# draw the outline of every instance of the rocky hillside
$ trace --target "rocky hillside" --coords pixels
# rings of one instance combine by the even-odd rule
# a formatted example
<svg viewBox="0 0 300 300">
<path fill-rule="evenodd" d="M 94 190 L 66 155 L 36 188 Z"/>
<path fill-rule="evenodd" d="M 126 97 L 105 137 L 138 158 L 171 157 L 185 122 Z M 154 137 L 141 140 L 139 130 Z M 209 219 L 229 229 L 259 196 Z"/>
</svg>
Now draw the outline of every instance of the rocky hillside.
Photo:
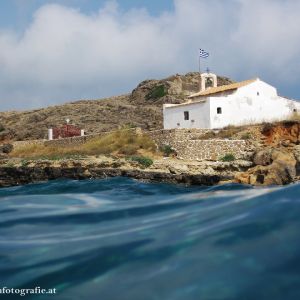
<svg viewBox="0 0 300 300">
<path fill-rule="evenodd" d="M 59 126 L 63 124 L 68 117 L 74 125 L 85 129 L 87 133 L 95 133 L 103 131 L 108 131 L 121 126 L 138 126 L 143 128 L 152 130 L 162 128 L 162 103 L 178 103 L 183 102 L 186 96 L 198 91 L 199 77 L 199 73 L 189 73 L 185 75 L 176 75 L 160 80 L 147 80 L 142 82 L 129 94 L 105 99 L 91 100 L 82 100 L 45 108 L 26 111 L 22 111 L 0 112 L 0 141 L 15 140 L 38 139 L 47 137 L 47 128 Z M 232 83 L 230 79 L 222 77 L 218 77 L 218 85 L 222 85 Z"/>
</svg>

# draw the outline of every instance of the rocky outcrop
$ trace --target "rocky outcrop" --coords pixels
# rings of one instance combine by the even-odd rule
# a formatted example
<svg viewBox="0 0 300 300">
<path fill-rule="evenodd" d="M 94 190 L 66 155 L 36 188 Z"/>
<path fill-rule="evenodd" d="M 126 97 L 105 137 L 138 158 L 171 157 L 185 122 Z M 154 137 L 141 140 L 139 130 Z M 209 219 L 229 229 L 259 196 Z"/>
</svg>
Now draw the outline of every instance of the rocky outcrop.
<svg viewBox="0 0 300 300">
<path fill-rule="evenodd" d="M 267 148 L 259 151 L 255 154 L 254 159 L 255 167 L 251 168 L 245 172 L 236 174 L 235 178 L 237 182 L 245 184 L 260 185 L 281 185 L 290 183 L 294 181 L 296 177 L 296 171 L 297 161 L 293 153 L 281 148 L 280 149 L 272 148 Z"/>
<path fill-rule="evenodd" d="M 219 183 L 223 178 L 217 175 L 212 176 L 203 174 L 193 175 L 165 173 L 166 172 L 147 171 L 139 169 L 130 169 L 108 168 L 95 167 L 87 169 L 79 167 L 67 168 L 47 167 L 49 168 L 39 169 L 28 167 L 19 167 L 17 168 L 0 168 L 0 186 L 22 185 L 34 182 L 38 182 L 56 179 L 68 178 L 69 179 L 89 179 L 98 178 L 98 179 L 110 177 L 123 176 L 133 178 L 144 181 L 175 183 L 193 185 L 191 184 L 204 185 L 213 185 Z"/>
<path fill-rule="evenodd" d="M 186 101 L 186 97 L 190 95 L 199 91 L 199 87 L 200 79 L 198 72 L 191 72 L 184 75 L 177 74 L 161 80 L 146 80 L 140 83 L 132 92 L 129 98 L 129 102 L 137 104 L 146 104 L 150 102 L 158 104 L 169 103 L 177 104 Z M 233 83 L 233 81 L 228 78 L 222 77 L 218 77 L 218 86 Z"/>
</svg>

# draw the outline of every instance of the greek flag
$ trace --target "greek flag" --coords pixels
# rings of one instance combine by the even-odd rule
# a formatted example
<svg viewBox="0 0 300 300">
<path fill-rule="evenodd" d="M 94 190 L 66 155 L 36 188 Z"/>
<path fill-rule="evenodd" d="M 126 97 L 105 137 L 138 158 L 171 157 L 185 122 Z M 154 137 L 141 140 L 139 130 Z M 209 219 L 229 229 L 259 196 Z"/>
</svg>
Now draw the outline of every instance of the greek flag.
<svg viewBox="0 0 300 300">
<path fill-rule="evenodd" d="M 199 49 L 199 56 L 202 58 L 207 58 L 209 55 L 209 53 L 202 49 Z"/>
</svg>

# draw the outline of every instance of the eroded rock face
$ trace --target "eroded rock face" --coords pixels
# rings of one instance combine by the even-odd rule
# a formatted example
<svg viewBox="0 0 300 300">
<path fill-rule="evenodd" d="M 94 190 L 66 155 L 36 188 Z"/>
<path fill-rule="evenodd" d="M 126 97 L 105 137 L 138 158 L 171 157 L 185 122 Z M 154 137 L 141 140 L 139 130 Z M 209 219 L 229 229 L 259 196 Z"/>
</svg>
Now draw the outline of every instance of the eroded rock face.
<svg viewBox="0 0 300 300">
<path fill-rule="evenodd" d="M 300 142 L 300 122 L 298 121 L 284 121 L 274 124 L 269 123 L 265 124 L 262 128 L 262 133 L 265 137 L 265 140 L 268 145 L 277 146 L 283 146 L 288 147 L 291 143 L 296 144 Z"/>
<path fill-rule="evenodd" d="M 268 148 L 260 151 L 254 156 L 254 162 L 256 166 L 243 173 L 237 173 L 235 177 L 236 181 L 240 183 L 256 185 L 282 185 L 287 184 L 293 182 L 296 176 L 296 169 L 297 161 L 294 156 L 293 153 L 283 149 Z"/>
</svg>

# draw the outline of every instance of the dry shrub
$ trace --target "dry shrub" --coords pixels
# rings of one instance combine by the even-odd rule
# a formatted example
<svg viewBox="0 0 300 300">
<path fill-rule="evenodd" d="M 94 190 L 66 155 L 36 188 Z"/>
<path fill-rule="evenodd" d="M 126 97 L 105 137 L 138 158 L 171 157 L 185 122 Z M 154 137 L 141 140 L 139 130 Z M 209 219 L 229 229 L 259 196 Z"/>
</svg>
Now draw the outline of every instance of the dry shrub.
<svg viewBox="0 0 300 300">
<path fill-rule="evenodd" d="M 56 159 L 60 157 L 62 157 L 73 156 L 83 154 L 76 148 L 78 147 L 67 147 L 69 148 L 61 147 L 55 147 L 36 144 L 34 145 L 35 144 L 31 145 L 25 145 L 16 149 L 13 150 L 10 154 L 11 157 L 28 158 L 43 158 Z"/>
<path fill-rule="evenodd" d="M 102 137 L 93 139 L 82 145 L 82 147 L 85 153 L 90 155 L 105 154 L 116 152 L 120 154 L 130 155 L 137 154 L 139 149 L 142 149 L 154 152 L 156 151 L 156 146 L 152 139 L 146 135 L 142 134 L 138 134 L 131 130 L 122 129 L 115 132 L 110 133 Z"/>
</svg>

